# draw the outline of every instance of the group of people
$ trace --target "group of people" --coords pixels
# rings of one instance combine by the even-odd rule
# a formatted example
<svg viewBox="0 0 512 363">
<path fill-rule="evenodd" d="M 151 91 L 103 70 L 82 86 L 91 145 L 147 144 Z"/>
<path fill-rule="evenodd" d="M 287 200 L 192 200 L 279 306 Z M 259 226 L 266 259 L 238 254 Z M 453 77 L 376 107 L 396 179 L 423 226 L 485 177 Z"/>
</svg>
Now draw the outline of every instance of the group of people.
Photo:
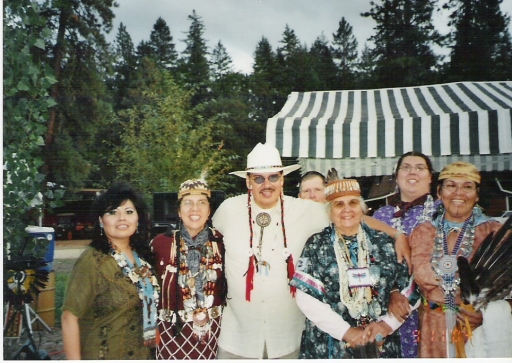
<svg viewBox="0 0 512 363">
<path fill-rule="evenodd" d="M 298 169 L 299 165 L 283 166 L 278 150 L 270 145 L 258 144 L 247 157 L 247 169 L 231 173 L 246 180 L 247 193 L 226 199 L 211 217 L 210 190 L 205 180 L 193 179 L 182 182 L 178 193 L 179 224 L 148 242 L 148 209 L 142 198 L 127 184 L 117 183 L 95 199 L 94 210 L 97 220 L 94 239 L 77 261 L 68 280 L 62 315 L 64 347 L 68 359 L 231 359 L 456 357 L 455 344 L 450 335 L 457 325 L 465 322 L 474 330 L 486 325 L 486 313 L 460 307 L 456 258 L 462 255 L 470 260 L 487 235 L 501 226 L 484 215 L 477 203 L 481 179 L 478 170 L 470 163 L 458 162 L 446 166 L 438 176 L 437 199 L 431 194 L 433 170 L 429 157 L 417 152 L 405 153 L 398 161 L 396 172 L 397 192 L 388 205 L 376 211 L 373 218 L 365 215 L 367 209 L 357 180 L 332 177 L 328 180 L 319 172 L 307 172 L 301 179 L 298 198 L 283 195 L 284 176 Z M 494 337 L 485 336 L 485 341 L 465 340 L 468 356 L 512 356 L 510 338 L 494 328 Z M 503 329 L 512 330 L 511 301 L 497 301 L 497 309 L 502 315 Z M 485 352 L 469 347 L 490 343 L 494 348 Z"/>
</svg>

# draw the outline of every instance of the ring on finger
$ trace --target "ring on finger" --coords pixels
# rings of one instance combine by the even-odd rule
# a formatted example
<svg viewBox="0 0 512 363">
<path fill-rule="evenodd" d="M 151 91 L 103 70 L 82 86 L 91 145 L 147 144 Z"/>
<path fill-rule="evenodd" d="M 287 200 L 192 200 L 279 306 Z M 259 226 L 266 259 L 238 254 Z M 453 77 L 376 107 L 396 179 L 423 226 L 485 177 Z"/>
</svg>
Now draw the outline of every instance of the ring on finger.
<svg viewBox="0 0 512 363">
<path fill-rule="evenodd" d="M 382 342 L 384 338 L 382 334 L 380 333 L 378 333 L 375 338 L 376 342 L 380 343 L 381 342 Z"/>
</svg>

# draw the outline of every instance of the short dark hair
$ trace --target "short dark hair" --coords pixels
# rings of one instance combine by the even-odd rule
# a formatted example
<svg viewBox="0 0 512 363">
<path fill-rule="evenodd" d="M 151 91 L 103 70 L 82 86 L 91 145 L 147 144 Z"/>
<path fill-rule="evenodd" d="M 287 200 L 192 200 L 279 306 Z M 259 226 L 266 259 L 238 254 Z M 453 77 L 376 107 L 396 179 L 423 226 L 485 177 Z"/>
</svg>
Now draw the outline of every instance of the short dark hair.
<svg viewBox="0 0 512 363">
<path fill-rule="evenodd" d="M 418 151 L 412 151 L 402 154 L 397 162 L 396 167 L 394 171 L 394 176 L 396 177 L 398 170 L 400 167 L 403 161 L 403 159 L 409 156 L 414 156 L 423 158 L 425 162 L 430 173 L 431 174 L 435 173 L 434 172 L 433 166 L 431 161 L 428 156 Z"/>
<path fill-rule="evenodd" d="M 94 218 L 94 224 L 93 237 L 90 246 L 105 253 L 109 253 L 110 245 L 106 235 L 102 234 L 98 217 L 102 217 L 107 212 L 118 207 L 128 200 L 132 202 L 137 212 L 138 218 L 138 232 L 134 234 L 130 237 L 130 245 L 142 258 L 151 264 L 153 263 L 153 254 L 149 246 L 149 216 L 148 207 L 142 195 L 138 192 L 129 184 L 125 182 L 116 182 L 108 189 L 103 193 L 97 196 L 92 206 L 91 211 Z"/>
<path fill-rule="evenodd" d="M 302 182 L 306 181 L 315 177 L 319 177 L 323 180 L 324 186 L 326 183 L 326 179 L 324 175 L 319 172 L 315 171 L 309 171 L 304 174 L 301 177 L 299 184 L 298 183 L 299 192 L 301 192 L 301 190 Z"/>
</svg>

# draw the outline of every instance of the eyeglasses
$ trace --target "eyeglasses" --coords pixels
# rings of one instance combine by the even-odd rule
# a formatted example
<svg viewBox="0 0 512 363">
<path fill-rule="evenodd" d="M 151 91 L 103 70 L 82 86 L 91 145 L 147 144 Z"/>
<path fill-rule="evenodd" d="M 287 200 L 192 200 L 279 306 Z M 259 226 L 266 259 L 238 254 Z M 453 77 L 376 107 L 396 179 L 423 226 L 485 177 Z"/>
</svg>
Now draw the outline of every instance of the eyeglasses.
<svg viewBox="0 0 512 363">
<path fill-rule="evenodd" d="M 417 165 L 413 166 L 408 164 L 404 164 L 399 167 L 399 170 L 401 170 L 408 173 L 409 171 L 410 173 L 412 169 L 413 170 L 417 172 L 422 172 L 420 171 L 428 170 L 428 167 L 425 165 Z"/>
<path fill-rule="evenodd" d="M 354 209 L 361 205 L 359 199 L 352 199 L 347 203 L 344 201 L 336 201 L 332 202 L 332 204 L 333 208 L 340 209 L 346 208 L 344 207 L 347 206 L 352 209 Z"/>
<path fill-rule="evenodd" d="M 441 185 L 443 188 L 450 193 L 456 192 L 455 191 L 459 188 L 464 193 L 470 193 L 476 190 L 477 188 L 475 185 L 471 184 L 457 184 L 452 182 Z"/>
<path fill-rule="evenodd" d="M 190 209 L 194 207 L 195 206 L 199 209 L 206 209 L 209 205 L 208 201 L 206 200 L 200 200 L 196 203 L 195 203 L 191 200 L 186 200 L 181 203 L 181 205 L 186 209 Z"/>
<path fill-rule="evenodd" d="M 266 179 L 265 177 L 261 175 L 257 175 L 253 177 L 251 177 L 251 180 L 255 182 L 257 184 L 263 184 L 267 178 L 269 182 L 274 183 L 278 181 L 280 179 L 281 175 L 282 174 L 272 174 L 267 177 Z"/>
</svg>

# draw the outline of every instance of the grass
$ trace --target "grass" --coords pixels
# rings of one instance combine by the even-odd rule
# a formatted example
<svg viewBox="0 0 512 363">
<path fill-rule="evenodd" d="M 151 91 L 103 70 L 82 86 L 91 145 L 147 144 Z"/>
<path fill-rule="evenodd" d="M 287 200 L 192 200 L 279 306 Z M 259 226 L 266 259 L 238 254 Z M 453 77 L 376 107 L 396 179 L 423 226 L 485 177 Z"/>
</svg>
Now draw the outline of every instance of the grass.
<svg viewBox="0 0 512 363">
<path fill-rule="evenodd" d="M 55 326 L 61 326 L 61 316 L 62 312 L 61 308 L 63 303 L 65 289 L 69 274 L 70 273 L 64 272 L 56 272 L 55 291 Z"/>
</svg>

